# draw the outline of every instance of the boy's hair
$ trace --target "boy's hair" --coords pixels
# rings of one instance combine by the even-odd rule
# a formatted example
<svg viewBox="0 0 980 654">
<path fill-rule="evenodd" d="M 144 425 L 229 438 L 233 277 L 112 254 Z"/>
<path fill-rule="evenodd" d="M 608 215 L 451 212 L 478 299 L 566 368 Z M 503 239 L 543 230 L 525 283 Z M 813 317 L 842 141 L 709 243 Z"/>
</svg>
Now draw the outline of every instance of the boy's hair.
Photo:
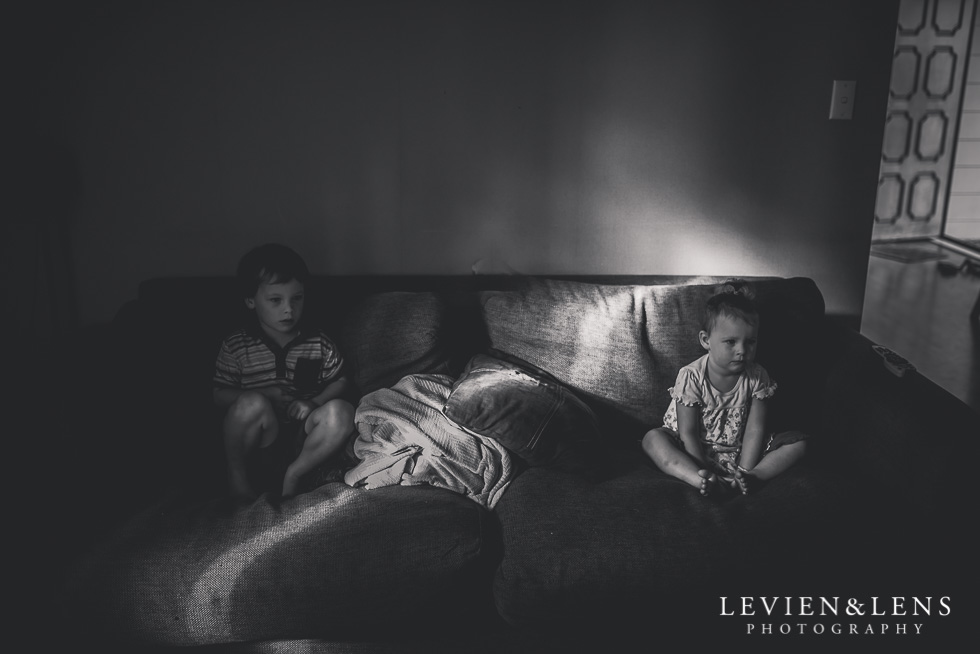
<svg viewBox="0 0 980 654">
<path fill-rule="evenodd" d="M 237 269 L 237 280 L 242 296 L 248 298 L 254 297 L 261 283 L 285 283 L 295 279 L 305 285 L 310 277 L 309 271 L 302 257 L 289 247 L 274 243 L 268 243 L 254 248 L 241 257 Z"/>
<path fill-rule="evenodd" d="M 731 318 L 740 319 L 754 326 L 758 326 L 759 320 L 758 310 L 754 301 L 755 295 L 754 289 L 745 281 L 737 279 L 727 280 L 719 289 L 718 292 L 707 301 L 705 311 L 704 331 L 710 334 L 719 316 L 723 315 Z"/>
</svg>

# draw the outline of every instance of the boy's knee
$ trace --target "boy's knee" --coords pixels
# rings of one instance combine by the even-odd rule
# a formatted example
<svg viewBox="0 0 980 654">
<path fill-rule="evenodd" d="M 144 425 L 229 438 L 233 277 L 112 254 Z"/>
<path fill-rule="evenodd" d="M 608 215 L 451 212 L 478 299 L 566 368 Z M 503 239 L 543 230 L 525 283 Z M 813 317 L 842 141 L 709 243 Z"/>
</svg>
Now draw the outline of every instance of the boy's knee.
<svg viewBox="0 0 980 654">
<path fill-rule="evenodd" d="M 249 422 L 259 420 L 270 415 L 274 415 L 274 410 L 271 402 L 264 396 L 258 392 L 248 391 L 241 394 L 232 404 L 229 408 L 227 414 L 227 418 L 236 422 Z"/>
<path fill-rule="evenodd" d="M 345 436 L 353 427 L 354 408 L 346 401 L 336 399 L 327 402 L 313 411 L 307 419 L 306 429 L 308 433 L 318 429 L 327 429 L 332 432 L 342 432 Z"/>
</svg>

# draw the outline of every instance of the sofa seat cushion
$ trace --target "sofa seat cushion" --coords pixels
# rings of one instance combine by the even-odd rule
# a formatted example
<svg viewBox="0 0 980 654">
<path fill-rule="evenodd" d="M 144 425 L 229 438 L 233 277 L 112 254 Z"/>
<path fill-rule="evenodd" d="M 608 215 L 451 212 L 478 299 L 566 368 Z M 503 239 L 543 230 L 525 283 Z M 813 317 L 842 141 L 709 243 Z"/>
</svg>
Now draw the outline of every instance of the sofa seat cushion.
<svg viewBox="0 0 980 654">
<path fill-rule="evenodd" d="M 798 465 L 753 494 L 724 499 L 699 496 L 697 490 L 649 465 L 638 448 L 635 454 L 619 452 L 612 455 L 612 470 L 593 480 L 544 468 L 531 468 L 516 479 L 495 509 L 501 522 L 505 555 L 494 577 L 494 597 L 500 615 L 511 624 L 524 627 L 569 629 L 591 624 L 608 626 L 632 616 L 645 624 L 651 615 L 667 616 L 672 609 L 704 618 L 718 615 L 718 596 L 798 594 L 807 586 L 801 579 L 840 557 L 852 556 L 850 541 L 839 538 L 853 502 L 847 485 L 833 474 Z M 688 602 L 700 605 L 695 612 Z"/>
<path fill-rule="evenodd" d="M 486 552 L 499 551 L 488 531 L 490 513 L 463 496 L 432 487 L 355 489 L 333 482 L 284 502 L 265 495 L 247 505 L 219 499 L 190 506 L 173 499 L 140 513 L 84 557 L 73 573 L 64 612 L 78 621 L 78 632 L 142 645 L 186 646 L 286 638 L 376 639 L 413 632 L 415 623 L 437 614 L 454 624 L 465 624 L 468 617 L 488 614 L 490 580 L 495 559 Z"/>
</svg>

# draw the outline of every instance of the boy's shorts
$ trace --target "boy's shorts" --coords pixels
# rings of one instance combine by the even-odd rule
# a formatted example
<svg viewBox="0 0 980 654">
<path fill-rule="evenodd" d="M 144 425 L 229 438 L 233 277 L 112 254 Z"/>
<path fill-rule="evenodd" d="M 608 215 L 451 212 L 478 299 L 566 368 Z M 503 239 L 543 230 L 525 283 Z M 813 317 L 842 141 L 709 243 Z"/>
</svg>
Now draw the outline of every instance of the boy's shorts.
<svg viewBox="0 0 980 654">
<path fill-rule="evenodd" d="M 275 441 L 266 447 L 257 449 L 248 461 L 248 473 L 254 489 L 260 492 L 280 493 L 287 468 L 300 454 L 305 438 L 304 421 L 286 419 L 279 422 L 279 432 Z M 307 492 L 328 482 L 342 481 L 346 471 L 354 467 L 359 461 L 354 454 L 353 447 L 357 434 L 356 428 L 348 438 L 344 447 L 335 452 L 330 458 L 305 476 L 300 484 L 299 492 Z"/>
</svg>

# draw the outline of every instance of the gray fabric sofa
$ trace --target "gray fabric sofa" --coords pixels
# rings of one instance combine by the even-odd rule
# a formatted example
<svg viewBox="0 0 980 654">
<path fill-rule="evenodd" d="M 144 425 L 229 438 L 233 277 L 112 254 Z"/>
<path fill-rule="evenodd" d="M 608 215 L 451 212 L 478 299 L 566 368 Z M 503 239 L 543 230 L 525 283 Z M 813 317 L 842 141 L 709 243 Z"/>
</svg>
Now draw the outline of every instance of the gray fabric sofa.
<svg viewBox="0 0 980 654">
<path fill-rule="evenodd" d="M 492 509 L 442 487 L 395 485 L 367 490 L 320 477 L 301 495 L 286 500 L 269 493 L 248 504 L 224 497 L 219 422 L 210 402 L 210 382 L 216 345 L 241 314 L 231 278 L 148 279 L 106 330 L 86 334 L 71 363 L 89 379 L 55 423 L 66 455 L 55 476 L 63 493 L 89 497 L 84 510 L 61 501 L 50 541 L 62 544 L 52 598 L 65 644 L 123 651 L 201 650 L 291 652 L 447 651 L 463 652 L 614 651 L 634 643 L 667 645 L 754 646 L 748 631 L 756 623 L 805 625 L 781 644 L 795 643 L 839 622 L 877 629 L 886 618 L 867 616 L 727 616 L 721 597 L 854 598 L 869 604 L 872 597 L 936 598 L 937 607 L 914 621 L 923 625 L 919 643 L 943 644 L 967 632 L 962 616 L 976 599 L 959 586 L 972 563 L 963 508 L 976 493 L 974 480 L 952 473 L 977 455 L 977 415 L 916 373 L 898 378 L 887 371 L 867 340 L 825 314 L 821 292 L 810 279 L 755 278 L 762 321 L 758 358 L 781 386 L 771 413 L 776 428 L 801 428 L 812 435 L 806 461 L 748 497 L 708 498 L 651 466 L 637 441 L 662 416 L 677 368 L 700 355 L 696 336 L 704 301 L 724 277 L 357 276 L 316 278 L 309 288 L 311 317 L 337 337 L 361 395 L 392 386 L 407 375 L 442 375 L 458 383 L 474 355 L 491 353 L 530 366 L 594 412 L 599 438 L 567 442 L 561 428 L 546 434 L 564 455 L 541 461 L 518 457 L 510 484 Z M 97 378 L 114 387 L 114 416 L 105 420 Z M 940 597 L 955 605 L 952 615 L 939 615 Z M 98 424 L 98 439 L 79 436 Z"/>
</svg>

